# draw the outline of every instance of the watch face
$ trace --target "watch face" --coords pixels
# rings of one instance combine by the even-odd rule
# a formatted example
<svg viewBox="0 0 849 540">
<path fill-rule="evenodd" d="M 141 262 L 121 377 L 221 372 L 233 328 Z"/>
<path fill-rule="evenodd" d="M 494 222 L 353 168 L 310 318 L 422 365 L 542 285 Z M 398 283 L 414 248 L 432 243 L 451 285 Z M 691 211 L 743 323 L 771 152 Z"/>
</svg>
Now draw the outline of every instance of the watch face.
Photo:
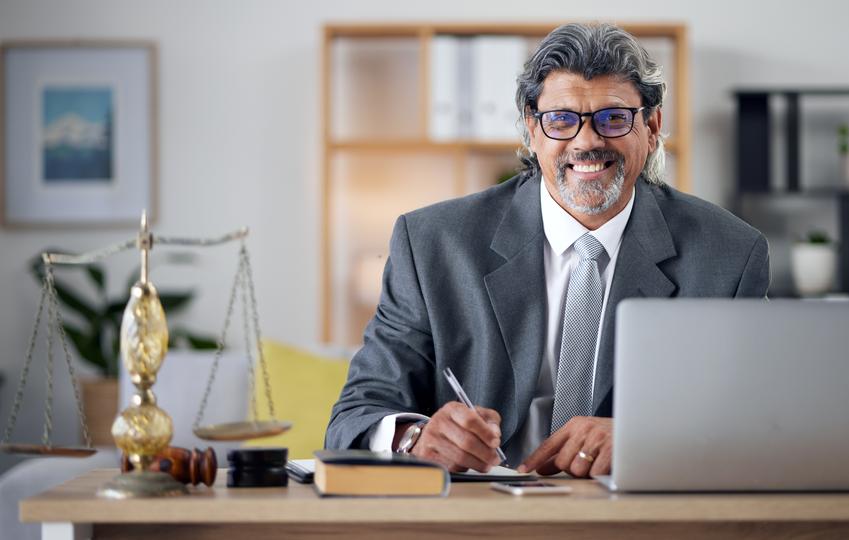
<svg viewBox="0 0 849 540">
<path fill-rule="evenodd" d="M 422 429 L 421 424 L 415 424 L 408 427 L 405 431 L 399 444 L 398 452 L 403 453 L 408 453 L 416 443 L 421 433 Z"/>
</svg>

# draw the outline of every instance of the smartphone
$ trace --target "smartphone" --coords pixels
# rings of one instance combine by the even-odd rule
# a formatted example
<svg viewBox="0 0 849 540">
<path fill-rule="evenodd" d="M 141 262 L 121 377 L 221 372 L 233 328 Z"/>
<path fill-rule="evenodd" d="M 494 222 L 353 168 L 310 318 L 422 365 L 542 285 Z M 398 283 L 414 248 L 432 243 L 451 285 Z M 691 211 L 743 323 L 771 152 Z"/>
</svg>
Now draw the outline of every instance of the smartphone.
<svg viewBox="0 0 849 540">
<path fill-rule="evenodd" d="M 493 490 L 518 496 L 527 495 L 561 495 L 570 494 L 572 490 L 571 486 L 560 485 L 549 482 L 539 481 L 515 481 L 513 482 L 492 482 L 490 485 Z"/>
<path fill-rule="evenodd" d="M 314 480 L 314 465 L 312 464 L 313 460 L 288 460 L 285 467 L 288 475 L 299 483 L 306 484 L 311 484 Z"/>
</svg>

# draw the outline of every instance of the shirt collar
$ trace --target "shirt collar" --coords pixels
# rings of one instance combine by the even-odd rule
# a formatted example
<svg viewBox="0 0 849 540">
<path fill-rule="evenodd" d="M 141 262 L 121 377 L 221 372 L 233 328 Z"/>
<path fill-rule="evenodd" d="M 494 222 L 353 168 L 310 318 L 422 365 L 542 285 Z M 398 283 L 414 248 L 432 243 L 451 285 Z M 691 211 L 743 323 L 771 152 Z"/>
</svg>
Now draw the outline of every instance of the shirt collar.
<svg viewBox="0 0 849 540">
<path fill-rule="evenodd" d="M 567 212 L 553 199 L 546 186 L 545 180 L 541 177 L 540 186 L 541 194 L 540 194 L 543 225 L 545 235 L 554 253 L 560 256 L 582 235 L 589 232 L 603 245 L 608 256 L 616 251 L 632 211 L 634 202 L 635 188 L 632 188 L 630 200 L 623 210 L 594 231 L 590 231 Z"/>
</svg>

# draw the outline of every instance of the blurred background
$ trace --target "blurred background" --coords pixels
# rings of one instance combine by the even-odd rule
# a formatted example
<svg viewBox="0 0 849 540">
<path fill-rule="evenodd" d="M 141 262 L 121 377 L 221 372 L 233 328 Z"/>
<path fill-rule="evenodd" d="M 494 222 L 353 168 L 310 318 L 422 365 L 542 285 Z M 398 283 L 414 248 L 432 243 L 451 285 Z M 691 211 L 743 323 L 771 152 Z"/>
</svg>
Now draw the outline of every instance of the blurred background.
<svg viewBox="0 0 849 540">
<path fill-rule="evenodd" d="M 739 214 L 769 234 L 773 255 L 773 295 L 798 296 L 791 272 L 794 245 L 814 233 L 815 243 L 827 244 L 838 262 L 827 286 L 811 294 L 839 294 L 847 286 L 839 243 L 847 221 L 845 195 L 849 181 L 841 126 L 849 121 L 849 3 L 817 0 L 779 5 L 773 2 L 717 0 L 711 3 L 606 1 L 602 3 L 531 0 L 519 3 L 474 0 L 405 3 L 385 0 L 290 2 L 267 0 L 0 0 L 0 41 L 89 40 L 141 40 L 156 45 L 153 86 L 156 103 L 153 145 L 158 157 L 151 169 L 156 184 L 154 232 L 172 236 L 215 236 L 247 225 L 263 336 L 306 347 L 325 342 L 355 347 L 364 323 L 373 310 L 392 223 L 400 212 L 492 185 L 515 167 L 516 137 L 508 133 L 435 133 L 436 35 L 485 36 L 501 25 L 519 28 L 527 51 L 535 42 L 540 29 L 571 21 L 608 21 L 642 28 L 673 83 L 667 129 L 670 136 L 670 183 Z M 134 237 L 134 225 L 85 226 L 44 223 L 34 228 L 7 223 L 0 231 L 0 370 L 5 380 L 0 389 L 0 420 L 8 417 L 38 304 L 40 286 L 27 269 L 31 257 L 49 246 L 82 252 Z M 237 260 L 237 247 L 225 246 L 196 253 L 189 262 L 169 263 L 155 250 L 153 280 L 161 289 L 175 288 L 195 293 L 177 320 L 192 332 L 215 335 L 220 331 Z M 71 388 L 57 384 L 55 439 L 78 438 Z M 120 295 L 139 258 L 129 253 L 106 262 L 108 294 Z M 19 419 L 18 439 L 39 439 L 41 411 L 34 410 Z M 85 294 L 91 287 L 83 273 L 59 269 L 66 280 Z M 38 363 L 30 383 L 33 401 L 43 400 L 43 369 Z M 5 122 L 6 160 L 17 159 L 8 150 L 17 133 Z M 82 374 L 95 372 L 86 362 L 77 363 Z M 0 472 L 14 461 L 0 456 Z"/>
</svg>

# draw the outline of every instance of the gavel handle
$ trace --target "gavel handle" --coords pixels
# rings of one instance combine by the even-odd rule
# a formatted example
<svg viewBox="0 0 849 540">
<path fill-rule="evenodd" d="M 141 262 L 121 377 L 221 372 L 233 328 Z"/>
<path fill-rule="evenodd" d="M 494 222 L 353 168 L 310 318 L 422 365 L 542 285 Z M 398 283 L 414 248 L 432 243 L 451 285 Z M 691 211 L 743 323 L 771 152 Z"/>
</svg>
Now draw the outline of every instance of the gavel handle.
<svg viewBox="0 0 849 540">
<path fill-rule="evenodd" d="M 210 487 L 214 484 L 217 471 L 217 459 L 214 451 L 210 446 L 203 452 L 196 448 L 191 450 L 178 447 L 169 447 L 157 456 L 151 466 L 152 471 L 166 472 L 181 483 L 195 485 L 202 483 Z M 134 467 L 127 455 L 123 453 L 121 463 L 121 470 L 126 473 L 132 471 Z"/>
</svg>

